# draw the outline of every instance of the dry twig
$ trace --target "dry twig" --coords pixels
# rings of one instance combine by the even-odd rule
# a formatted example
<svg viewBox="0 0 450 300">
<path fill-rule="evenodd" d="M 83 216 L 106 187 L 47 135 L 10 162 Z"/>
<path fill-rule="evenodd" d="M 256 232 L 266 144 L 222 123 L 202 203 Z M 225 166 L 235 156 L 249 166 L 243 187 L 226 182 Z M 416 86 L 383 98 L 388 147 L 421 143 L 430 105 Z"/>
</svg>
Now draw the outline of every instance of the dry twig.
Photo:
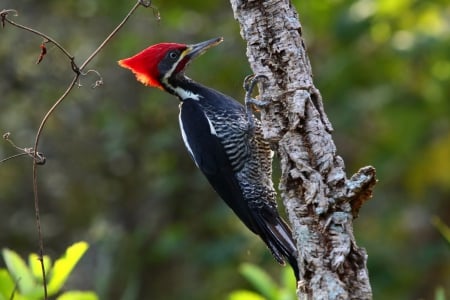
<svg viewBox="0 0 450 300">
<path fill-rule="evenodd" d="M 35 212 L 36 223 L 37 227 L 39 244 L 39 252 L 38 254 L 41 267 L 43 280 L 44 298 L 48 300 L 47 284 L 45 268 L 43 261 L 44 253 L 44 245 L 40 218 L 37 176 L 37 166 L 45 163 L 45 158 L 42 153 L 38 152 L 39 142 L 45 125 L 49 118 L 72 90 L 79 80 L 80 76 L 84 76 L 89 73 L 93 72 L 99 75 L 99 79 L 94 83 L 93 87 L 97 87 L 103 84 L 102 78 L 97 70 L 93 70 L 83 71 L 86 67 L 124 25 L 139 6 L 148 7 L 152 8 L 154 16 L 159 22 L 160 18 L 158 10 L 151 5 L 151 1 L 138 0 L 124 18 L 108 36 L 92 53 L 79 67 L 75 61 L 75 57 L 53 38 L 33 28 L 17 23 L 9 18 L 9 15 L 18 16 L 17 10 L 11 9 L 4 9 L 0 11 L 0 22 L 4 28 L 6 23 L 13 26 L 32 33 L 41 37 L 44 39 L 40 47 L 41 51 L 36 63 L 39 64 L 47 53 L 46 44 L 49 43 L 54 44 L 68 59 L 72 70 L 75 74 L 71 82 L 63 93 L 54 103 L 44 116 L 40 124 L 35 137 L 34 146 L 31 148 L 21 148 L 15 145 L 10 138 L 10 134 L 8 132 L 2 137 L 6 140 L 15 148 L 23 152 L 19 154 L 0 160 L 0 163 L 24 155 L 30 155 L 33 159 L 33 188 Z"/>
</svg>

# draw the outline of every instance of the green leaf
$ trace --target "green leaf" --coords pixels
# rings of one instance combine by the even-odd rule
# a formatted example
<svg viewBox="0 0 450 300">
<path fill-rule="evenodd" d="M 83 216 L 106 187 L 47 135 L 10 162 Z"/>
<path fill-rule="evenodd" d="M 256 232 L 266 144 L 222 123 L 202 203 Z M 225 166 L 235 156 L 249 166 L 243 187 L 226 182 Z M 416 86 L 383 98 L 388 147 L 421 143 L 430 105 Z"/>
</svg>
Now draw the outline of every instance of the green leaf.
<svg viewBox="0 0 450 300">
<path fill-rule="evenodd" d="M 32 275 L 42 283 L 42 270 L 41 263 L 37 254 L 33 253 L 29 255 L 29 256 L 28 262 Z M 43 258 L 46 275 L 48 274 L 50 269 L 51 269 L 51 260 L 49 256 L 45 255 L 44 256 Z"/>
<path fill-rule="evenodd" d="M 10 299 L 11 294 L 14 290 L 15 284 L 9 273 L 7 269 L 0 269 L 0 300 L 6 299 Z"/>
<path fill-rule="evenodd" d="M 17 282 L 17 285 L 20 292 L 25 295 L 36 292 L 37 285 L 31 272 L 22 258 L 15 252 L 11 250 L 7 249 L 3 249 L 2 253 L 5 262 L 13 281 Z"/>
<path fill-rule="evenodd" d="M 251 282 L 255 289 L 259 292 L 265 297 L 269 299 L 277 299 L 278 289 L 276 284 L 270 277 L 267 273 L 257 266 L 252 264 L 245 263 L 241 265 L 240 270 L 241 274 L 250 282 Z"/>
<path fill-rule="evenodd" d="M 252 291 L 244 290 L 236 290 L 229 294 L 228 299 L 226 300 L 266 300 L 264 297 Z"/>
<path fill-rule="evenodd" d="M 93 292 L 87 291 L 69 291 L 59 296 L 56 300 L 98 300 L 98 296 Z"/>
<path fill-rule="evenodd" d="M 279 290 L 279 294 L 278 299 L 281 300 L 296 300 L 297 298 L 296 292 L 295 289 L 290 289 L 286 287 Z"/>
<path fill-rule="evenodd" d="M 55 261 L 54 266 L 50 273 L 50 277 L 48 285 L 48 294 L 53 295 L 57 293 L 62 287 L 75 266 L 86 251 L 89 247 L 86 242 L 78 242 L 67 248 L 65 255 Z"/>
<path fill-rule="evenodd" d="M 281 285 L 288 290 L 292 290 L 292 294 L 295 295 L 296 295 L 296 287 L 297 285 L 295 276 L 291 268 L 289 267 L 285 267 L 287 268 L 283 268 L 281 272 Z"/>
<path fill-rule="evenodd" d="M 437 287 L 435 291 L 435 295 L 434 299 L 437 300 L 444 300 L 446 299 L 445 294 L 444 288 L 442 287 Z"/>
</svg>

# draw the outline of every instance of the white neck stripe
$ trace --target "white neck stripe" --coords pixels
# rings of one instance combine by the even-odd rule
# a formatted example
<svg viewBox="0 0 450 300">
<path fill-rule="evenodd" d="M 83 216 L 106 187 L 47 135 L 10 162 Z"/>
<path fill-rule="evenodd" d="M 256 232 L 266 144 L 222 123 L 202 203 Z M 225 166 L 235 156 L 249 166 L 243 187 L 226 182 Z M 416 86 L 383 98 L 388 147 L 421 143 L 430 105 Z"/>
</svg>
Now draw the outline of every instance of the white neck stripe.
<svg viewBox="0 0 450 300">
<path fill-rule="evenodd" d="M 180 87 L 173 88 L 169 85 L 182 100 L 190 99 L 198 101 L 199 100 L 201 96 L 198 94 L 191 92 L 193 91 L 185 90 Z"/>
</svg>

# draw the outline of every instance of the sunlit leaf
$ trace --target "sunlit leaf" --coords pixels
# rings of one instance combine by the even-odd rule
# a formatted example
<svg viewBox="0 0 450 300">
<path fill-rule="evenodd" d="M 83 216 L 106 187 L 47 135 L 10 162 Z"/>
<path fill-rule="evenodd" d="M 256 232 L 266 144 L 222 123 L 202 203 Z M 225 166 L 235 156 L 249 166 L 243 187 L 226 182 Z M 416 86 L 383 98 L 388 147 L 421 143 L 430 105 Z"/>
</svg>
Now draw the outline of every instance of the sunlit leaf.
<svg viewBox="0 0 450 300">
<path fill-rule="evenodd" d="M 275 299 L 277 295 L 278 288 L 276 284 L 268 274 L 256 265 L 246 263 L 241 265 L 240 270 L 241 273 L 255 288 L 258 291 L 264 296 L 269 299 Z"/>
<path fill-rule="evenodd" d="M 38 255 L 34 253 L 33 253 L 29 255 L 28 262 L 32 275 L 36 278 L 40 278 L 42 283 L 42 268 L 40 260 Z M 48 274 L 51 267 L 51 260 L 49 256 L 45 255 L 43 258 L 46 274 Z"/>
<path fill-rule="evenodd" d="M 435 295 L 434 300 L 446 300 L 444 288 L 440 287 L 438 287 L 435 292 Z"/>
<path fill-rule="evenodd" d="M 438 36 L 445 33 L 445 29 L 447 25 L 445 19 L 440 15 L 441 13 L 437 7 L 429 6 L 420 13 L 417 22 L 417 26 L 419 30 L 426 34 L 434 35 Z"/>
<path fill-rule="evenodd" d="M 93 292 L 85 291 L 69 291 L 71 292 L 67 292 L 59 296 L 56 300 L 98 300 L 98 296 Z"/>
<path fill-rule="evenodd" d="M 13 280 L 10 276 L 7 269 L 0 269 L 0 300 L 6 299 L 10 299 L 11 294 L 14 290 L 15 284 Z"/>
<path fill-rule="evenodd" d="M 10 274 L 11 274 L 12 278 L 17 284 L 20 292 L 25 295 L 34 292 L 37 286 L 33 276 L 30 270 L 27 266 L 23 259 L 15 252 L 11 250 L 7 249 L 3 249 L 2 253 L 5 262 Z"/>
<path fill-rule="evenodd" d="M 48 285 L 48 291 L 49 295 L 53 295 L 60 290 L 66 281 L 69 275 L 79 260 L 81 258 L 88 248 L 88 244 L 85 242 L 78 242 L 69 247 L 66 251 L 65 255 L 55 261 L 54 266 L 50 273 L 50 277 Z"/>
<path fill-rule="evenodd" d="M 258 294 L 254 292 L 245 290 L 237 290 L 235 291 L 234 291 L 229 295 L 227 300 L 265 300 L 267 299 Z"/>
<path fill-rule="evenodd" d="M 380 0 L 376 2 L 378 7 L 378 11 L 380 14 L 393 15 L 397 15 L 401 12 L 403 12 L 407 11 L 411 1 L 409 0 L 398 0 L 394 1 L 388 0 Z"/>
<path fill-rule="evenodd" d="M 297 298 L 295 291 L 295 289 L 292 289 L 284 288 L 280 290 L 279 289 L 279 293 L 278 300 L 296 300 Z"/>
<path fill-rule="evenodd" d="M 291 287 L 295 295 L 296 285 L 296 279 L 294 274 L 291 268 L 289 267 L 285 267 L 287 268 L 283 268 L 281 274 L 281 282 L 282 286 L 287 287 L 287 288 Z"/>
<path fill-rule="evenodd" d="M 19 294 L 19 291 L 15 289 L 16 287 L 15 283 L 11 277 L 7 269 L 0 269 L 0 300 L 28 300 L 32 299 L 29 297 L 25 297 Z"/>
<path fill-rule="evenodd" d="M 281 300 L 293 300 L 297 298 L 296 293 L 296 287 L 297 285 L 294 273 L 292 272 L 291 268 L 287 267 L 282 269 L 281 276 L 281 281 L 282 289 L 278 292 L 280 293 L 279 298 Z"/>
</svg>

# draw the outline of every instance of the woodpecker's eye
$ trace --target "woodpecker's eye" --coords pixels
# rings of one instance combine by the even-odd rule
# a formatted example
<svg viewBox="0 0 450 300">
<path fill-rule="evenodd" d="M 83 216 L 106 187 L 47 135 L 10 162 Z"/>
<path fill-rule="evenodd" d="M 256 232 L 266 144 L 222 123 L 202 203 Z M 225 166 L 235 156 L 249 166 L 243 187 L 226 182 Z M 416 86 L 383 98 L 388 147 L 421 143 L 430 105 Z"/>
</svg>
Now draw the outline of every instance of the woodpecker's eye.
<svg viewBox="0 0 450 300">
<path fill-rule="evenodd" d="M 171 51 L 168 53 L 168 57 L 173 60 L 174 60 L 178 59 L 179 55 L 179 51 L 176 50 L 172 50 L 174 51 Z"/>
</svg>

